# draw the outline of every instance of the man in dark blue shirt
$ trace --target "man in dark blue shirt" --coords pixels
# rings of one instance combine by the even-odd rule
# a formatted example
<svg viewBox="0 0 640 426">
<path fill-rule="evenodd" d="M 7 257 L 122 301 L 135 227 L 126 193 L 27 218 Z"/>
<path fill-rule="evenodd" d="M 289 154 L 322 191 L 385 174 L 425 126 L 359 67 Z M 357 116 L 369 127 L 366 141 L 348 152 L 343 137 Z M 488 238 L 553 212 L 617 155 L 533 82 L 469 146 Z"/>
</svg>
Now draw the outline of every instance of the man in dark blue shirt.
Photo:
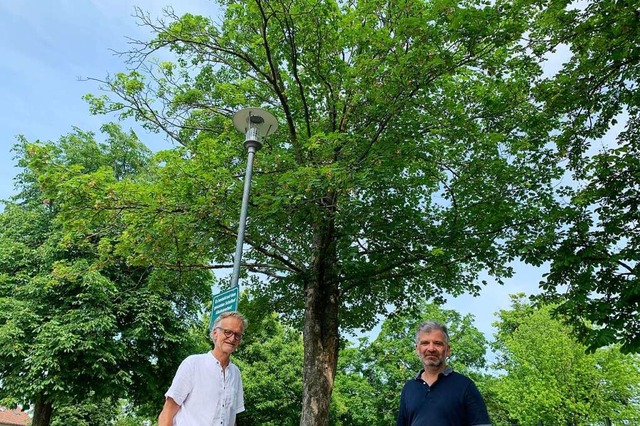
<svg viewBox="0 0 640 426">
<path fill-rule="evenodd" d="M 485 403 L 474 382 L 469 378 L 454 371 L 445 364 L 450 352 L 449 339 L 446 326 L 433 321 L 427 321 L 420 325 L 416 333 L 416 352 L 424 367 L 416 377 L 406 383 L 402 391 L 397 422 L 397 426 L 491 426 Z"/>
</svg>

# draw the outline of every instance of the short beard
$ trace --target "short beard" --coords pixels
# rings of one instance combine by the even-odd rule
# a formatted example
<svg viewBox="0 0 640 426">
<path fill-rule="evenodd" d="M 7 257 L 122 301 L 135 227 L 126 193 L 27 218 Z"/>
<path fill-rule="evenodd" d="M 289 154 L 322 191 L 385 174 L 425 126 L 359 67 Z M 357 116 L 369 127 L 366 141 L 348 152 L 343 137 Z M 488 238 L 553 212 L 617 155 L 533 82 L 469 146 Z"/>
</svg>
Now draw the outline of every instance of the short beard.
<svg viewBox="0 0 640 426">
<path fill-rule="evenodd" d="M 439 358 L 438 358 L 434 360 L 428 359 L 426 357 L 422 359 L 423 366 L 426 368 L 429 367 L 439 367 L 443 365 L 443 359 Z"/>
</svg>

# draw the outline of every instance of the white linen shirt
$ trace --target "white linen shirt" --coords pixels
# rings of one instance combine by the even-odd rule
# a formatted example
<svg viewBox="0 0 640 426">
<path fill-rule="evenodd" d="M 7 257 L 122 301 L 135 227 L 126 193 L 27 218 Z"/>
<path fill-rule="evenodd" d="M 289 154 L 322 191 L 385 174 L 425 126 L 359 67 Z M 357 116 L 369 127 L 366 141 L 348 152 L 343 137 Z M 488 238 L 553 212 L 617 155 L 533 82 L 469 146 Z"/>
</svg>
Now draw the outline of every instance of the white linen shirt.
<svg viewBox="0 0 640 426">
<path fill-rule="evenodd" d="M 236 414 L 244 411 L 243 387 L 239 369 L 233 363 L 229 363 L 224 374 L 221 363 L 213 356 L 212 351 L 204 354 L 191 355 L 182 362 L 165 397 L 170 397 L 181 406 L 174 418 L 173 426 L 234 426 Z"/>
</svg>

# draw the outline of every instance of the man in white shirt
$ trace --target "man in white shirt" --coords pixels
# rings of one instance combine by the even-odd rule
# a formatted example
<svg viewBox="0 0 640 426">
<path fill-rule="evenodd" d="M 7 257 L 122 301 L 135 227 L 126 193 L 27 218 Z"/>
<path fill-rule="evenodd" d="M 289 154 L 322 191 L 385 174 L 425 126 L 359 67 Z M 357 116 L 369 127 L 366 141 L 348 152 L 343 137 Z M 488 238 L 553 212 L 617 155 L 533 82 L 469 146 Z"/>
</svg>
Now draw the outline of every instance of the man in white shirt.
<svg viewBox="0 0 640 426">
<path fill-rule="evenodd" d="M 165 394 L 166 400 L 158 419 L 158 426 L 235 426 L 236 414 L 244 411 L 243 387 L 239 369 L 230 360 L 230 356 L 236 349 L 240 343 L 248 323 L 245 317 L 237 312 L 226 312 L 218 316 L 211 331 L 211 338 L 215 348 L 207 353 L 188 356 L 180 365 L 169 389 Z"/>
</svg>

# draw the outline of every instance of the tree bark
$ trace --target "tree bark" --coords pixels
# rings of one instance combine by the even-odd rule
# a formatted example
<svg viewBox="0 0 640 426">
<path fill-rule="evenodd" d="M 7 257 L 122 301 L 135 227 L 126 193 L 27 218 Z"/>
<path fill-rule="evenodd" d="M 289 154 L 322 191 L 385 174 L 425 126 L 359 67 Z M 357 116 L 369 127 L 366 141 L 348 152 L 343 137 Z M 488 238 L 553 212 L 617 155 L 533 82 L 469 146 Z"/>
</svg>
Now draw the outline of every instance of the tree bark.
<svg viewBox="0 0 640 426">
<path fill-rule="evenodd" d="M 35 404 L 34 411 L 34 415 L 32 421 L 31 426 L 49 426 L 51 420 L 53 408 L 52 404 L 46 400 L 44 395 L 40 395 L 37 399 Z"/>
<path fill-rule="evenodd" d="M 339 293 L 336 270 L 335 232 L 333 219 L 328 219 L 316 227 L 315 236 L 313 243 L 314 255 L 312 273 L 305 285 L 304 347 L 303 390 L 303 402 L 300 426 L 327 426 L 329 422 L 329 408 L 337 366 L 338 348 L 339 343 L 338 324 Z"/>
</svg>

